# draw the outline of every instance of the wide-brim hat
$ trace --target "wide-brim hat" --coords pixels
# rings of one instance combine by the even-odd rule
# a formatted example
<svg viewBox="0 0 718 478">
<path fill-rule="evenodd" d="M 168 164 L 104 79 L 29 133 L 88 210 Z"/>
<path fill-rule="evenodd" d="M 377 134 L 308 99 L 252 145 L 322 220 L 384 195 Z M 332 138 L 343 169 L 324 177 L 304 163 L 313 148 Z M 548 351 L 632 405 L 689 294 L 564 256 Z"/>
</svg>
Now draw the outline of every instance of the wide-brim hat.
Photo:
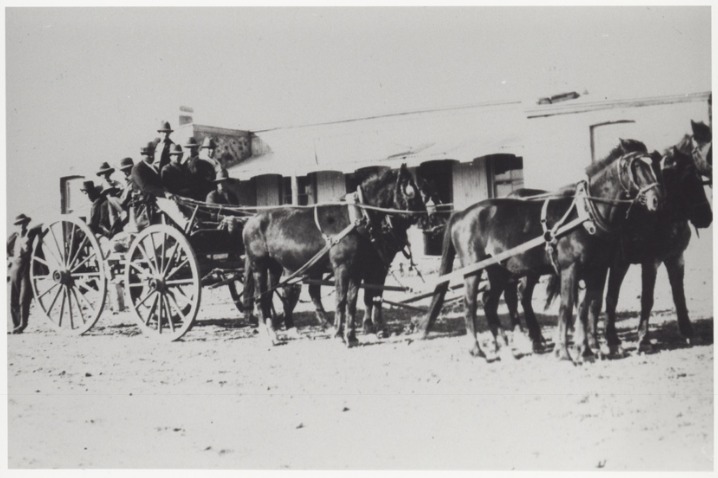
<svg viewBox="0 0 718 478">
<path fill-rule="evenodd" d="M 93 190 L 94 190 L 95 186 L 93 181 L 89 180 L 90 181 L 83 181 L 83 186 L 81 189 L 82 192 L 87 192 Z"/>
<path fill-rule="evenodd" d="M 181 155 L 184 153 L 181 146 L 179 144 L 175 144 L 172 149 L 173 150 L 169 153 L 172 157 L 172 155 Z"/>
<path fill-rule="evenodd" d="M 96 173 L 98 176 L 106 173 L 111 173 L 115 171 L 115 169 L 110 166 L 107 162 L 103 162 L 100 167 L 100 168 Z"/>
<path fill-rule="evenodd" d="M 134 167 L 134 163 L 132 159 L 133 158 L 127 157 L 121 160 L 119 169 L 122 170 L 130 169 Z"/>
<path fill-rule="evenodd" d="M 213 182 L 217 183 L 229 180 L 230 179 L 227 172 L 225 170 L 221 170 L 217 173 L 216 177 Z"/>
<path fill-rule="evenodd" d="M 27 223 L 28 223 L 32 220 L 29 217 L 22 213 L 15 217 L 14 225 L 19 225 Z"/>
<path fill-rule="evenodd" d="M 170 124 L 168 121 L 164 121 L 163 123 L 162 121 L 160 128 L 156 131 L 162 133 L 168 132 L 170 133 L 174 131 L 174 129 L 173 131 Z"/>
<path fill-rule="evenodd" d="M 198 148 L 201 146 L 199 144 L 194 137 L 190 137 L 184 147 L 189 149 Z"/>
<path fill-rule="evenodd" d="M 203 143 L 201 147 L 203 149 L 216 149 L 216 145 L 215 141 L 211 138 L 209 137 L 205 137 L 203 141 Z"/>
</svg>

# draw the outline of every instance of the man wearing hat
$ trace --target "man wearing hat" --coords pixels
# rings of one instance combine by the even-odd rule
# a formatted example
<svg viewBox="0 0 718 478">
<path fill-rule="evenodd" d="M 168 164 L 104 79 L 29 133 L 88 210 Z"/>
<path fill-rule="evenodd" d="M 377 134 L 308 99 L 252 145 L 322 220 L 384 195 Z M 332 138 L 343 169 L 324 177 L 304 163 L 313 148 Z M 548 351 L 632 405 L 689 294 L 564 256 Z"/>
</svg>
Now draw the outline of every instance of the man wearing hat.
<svg viewBox="0 0 718 478">
<path fill-rule="evenodd" d="M 134 183 L 142 193 L 150 198 L 157 197 L 166 197 L 166 192 L 163 186 L 159 170 L 155 164 L 155 150 L 153 142 L 149 142 L 146 148 L 142 148 L 141 153 L 144 157 L 141 161 L 134 165 L 131 172 L 131 177 Z"/>
<path fill-rule="evenodd" d="M 112 173 L 116 170 L 106 162 L 103 162 L 96 174 L 98 176 L 102 178 L 100 186 L 103 195 L 106 197 L 108 205 L 107 210 L 111 230 L 115 231 L 121 229 L 122 225 L 120 224 L 121 220 L 122 208 L 119 197 L 122 192 L 122 187 L 121 183 L 111 178 Z"/>
<path fill-rule="evenodd" d="M 225 205 L 239 205 L 239 202 L 235 194 L 226 187 L 227 183 L 229 179 L 227 171 L 221 171 L 218 175 L 214 182 L 216 186 L 216 189 L 208 194 L 205 201 L 212 204 Z"/>
<path fill-rule="evenodd" d="M 95 235 L 110 237 L 112 234 L 112 225 L 110 221 L 110 207 L 107 201 L 107 196 L 102 194 L 101 188 L 95 185 L 93 180 L 83 181 L 82 193 L 83 191 L 91 202 L 90 217 L 88 223 L 89 227 Z"/>
<path fill-rule="evenodd" d="M 205 137 L 201 149 L 203 153 L 201 156 L 204 160 L 212 164 L 215 171 L 215 177 L 218 176 L 220 171 L 227 171 L 224 167 L 216 157 L 216 143 L 213 138 Z"/>
<path fill-rule="evenodd" d="M 38 225 L 28 228 L 31 219 L 23 213 L 15 217 L 14 225 L 18 228 L 8 239 L 7 245 L 8 265 L 8 278 L 11 284 L 10 301 L 11 315 L 14 326 L 9 333 L 16 334 L 22 333 L 28 324 L 29 310 L 33 295 L 30 276 L 30 260 L 35 237 L 40 233 L 42 225 Z"/>
<path fill-rule="evenodd" d="M 163 167 L 161 171 L 161 178 L 164 186 L 170 193 L 185 197 L 190 197 L 192 193 L 193 189 L 192 179 L 186 166 L 182 162 L 183 153 L 181 145 L 174 145 L 170 154 L 171 158 L 171 162 Z"/>
<path fill-rule="evenodd" d="M 158 170 L 161 171 L 164 166 L 170 162 L 170 155 L 173 142 L 169 136 L 173 131 L 168 121 L 162 121 L 160 128 L 156 131 L 163 134 L 163 136 L 154 149 L 154 156 L 158 161 Z"/>
<path fill-rule="evenodd" d="M 193 185 L 193 189 L 191 197 L 200 201 L 204 201 L 208 193 L 214 190 L 214 180 L 216 176 L 213 164 L 199 157 L 198 153 L 199 145 L 194 137 L 190 137 L 185 146 L 189 151 L 190 156 L 184 163 L 190 175 Z"/>
<path fill-rule="evenodd" d="M 128 224 L 130 228 L 129 232 L 138 232 L 138 227 L 137 223 L 138 209 L 142 206 L 141 194 L 139 189 L 132 178 L 131 173 L 134 166 L 134 161 L 129 157 L 121 159 L 120 169 L 124 176 L 124 180 L 125 184 L 119 199 L 122 209 L 127 212 Z"/>
</svg>

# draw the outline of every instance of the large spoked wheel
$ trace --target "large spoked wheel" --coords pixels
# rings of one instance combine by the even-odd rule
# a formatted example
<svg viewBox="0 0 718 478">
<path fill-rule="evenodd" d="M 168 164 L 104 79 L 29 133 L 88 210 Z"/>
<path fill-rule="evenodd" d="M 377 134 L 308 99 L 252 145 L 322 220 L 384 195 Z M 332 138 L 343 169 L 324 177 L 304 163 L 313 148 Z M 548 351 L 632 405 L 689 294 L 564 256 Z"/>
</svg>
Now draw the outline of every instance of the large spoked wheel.
<svg viewBox="0 0 718 478">
<path fill-rule="evenodd" d="M 30 266 L 30 275 L 35 300 L 51 323 L 61 332 L 78 335 L 86 332 L 96 323 L 102 312 L 105 303 L 107 290 L 107 274 L 99 242 L 86 224 L 79 219 L 71 216 L 63 216 L 59 219 L 45 226 L 33 250 Z"/>
<path fill-rule="evenodd" d="M 195 254 L 189 242 L 180 231 L 168 225 L 161 224 L 150 226 L 139 233 L 131 245 L 126 257 L 125 282 L 131 308 L 139 326 L 151 337 L 170 341 L 179 339 L 190 329 L 196 317 L 200 302 L 201 290 L 199 268 Z"/>
</svg>

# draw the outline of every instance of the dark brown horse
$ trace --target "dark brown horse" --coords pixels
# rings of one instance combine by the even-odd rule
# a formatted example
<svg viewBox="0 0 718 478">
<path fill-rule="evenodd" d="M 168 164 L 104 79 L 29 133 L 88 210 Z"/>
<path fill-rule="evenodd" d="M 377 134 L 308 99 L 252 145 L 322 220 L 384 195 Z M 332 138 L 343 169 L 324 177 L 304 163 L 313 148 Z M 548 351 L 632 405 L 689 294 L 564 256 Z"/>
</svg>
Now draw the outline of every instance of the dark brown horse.
<svg viewBox="0 0 718 478">
<path fill-rule="evenodd" d="M 705 151 L 710 151 L 710 143 L 706 148 L 704 135 L 697 141 L 695 136 L 705 134 L 702 123 L 692 123 L 694 135 L 685 137 L 676 145 L 666 151 L 660 164 L 659 176 L 665 195 L 664 207 L 652 218 L 646 218 L 643 210 L 633 210 L 635 217 L 627 223 L 625 232 L 610 271 L 606 299 L 606 319 L 605 336 L 609 354 L 620 353 L 620 342 L 615 328 L 616 310 L 620 287 L 630 264 L 641 264 L 642 276 L 641 310 L 638 331 L 638 351 L 651 350 L 652 346 L 648 338 L 648 324 L 654 300 L 654 290 L 657 270 L 661 263 L 665 265 L 672 291 L 680 332 L 689 342 L 694 336 L 687 308 L 683 284 L 684 272 L 684 254 L 691 237 L 690 224 L 697 228 L 707 228 L 712 222 L 712 210 L 704 188 L 700 173 L 709 163 L 704 159 Z"/>
<path fill-rule="evenodd" d="M 334 205 L 324 206 L 319 205 L 315 208 L 302 208 L 282 207 L 259 213 L 248 221 L 243 230 L 243 237 L 246 254 L 245 273 L 252 274 L 252 278 L 246 277 L 245 284 L 252 283 L 251 291 L 245 291 L 245 310 L 249 311 L 253 309 L 267 331 L 272 343 L 278 342 L 271 319 L 271 294 L 266 292 L 278 284 L 282 273 L 292 274 L 301 268 L 326 246 L 327 241 L 345 231 L 351 223 L 349 206 Z M 356 344 L 355 319 L 357 295 L 361 281 L 383 283 L 388 264 L 405 243 L 407 229 L 419 216 L 415 214 L 392 214 L 363 208 L 358 225 L 335 243 L 326 255 L 305 272 L 308 277 L 317 280 L 330 270 L 334 275 L 336 291 L 336 310 L 334 324 L 337 336 L 343 338 L 348 347 Z M 361 186 L 364 205 L 414 212 L 425 212 L 425 205 L 412 174 L 403 164 L 399 170 L 389 170 L 366 179 Z M 293 327 L 291 313 L 301 288 L 296 285 L 285 290 L 285 320 L 288 328 Z M 310 285 L 309 290 L 320 322 L 326 323 L 326 316 L 320 300 L 320 285 Z"/>
<path fill-rule="evenodd" d="M 638 141 L 623 141 L 603 160 L 587 168 L 588 181 L 585 185 L 586 194 L 573 198 L 560 195 L 546 203 L 546 224 L 552 227 L 558 223 L 572 222 L 580 208 L 585 206 L 592 210 L 591 221 L 599 228 L 594 235 L 579 225 L 556 238 L 555 262 L 545 248 L 536 247 L 514 255 L 500 264 L 485 268 L 491 288 L 483 307 L 494 339 L 493 346 L 496 353 L 499 323 L 497 309 L 499 299 L 512 276 L 539 275 L 551 273 L 555 265 L 559 268 L 561 277 L 561 305 L 559 313 L 559 332 L 555 350 L 559 358 L 570 360 L 568 345 L 568 327 L 574 307 L 578 280 L 585 280 L 588 294 L 602 296 L 605 272 L 613 256 L 605 243 L 615 240 L 612 235 L 625 218 L 627 209 L 639 204 L 651 212 L 657 209 L 661 194 L 645 145 Z M 445 274 L 451 271 L 454 257 L 457 253 L 463 267 L 521 245 L 545 234 L 541 223 L 543 202 L 504 198 L 485 200 L 451 216 L 445 235 L 440 273 Z M 476 334 L 476 295 L 481 272 L 465 278 L 465 319 L 471 355 L 483 356 Z M 428 313 L 419 324 L 420 332 L 425 338 L 440 309 L 449 283 L 438 285 Z M 578 323 L 574 339 L 578 352 L 577 359 L 592 352 L 588 345 L 587 324 Z"/>
</svg>

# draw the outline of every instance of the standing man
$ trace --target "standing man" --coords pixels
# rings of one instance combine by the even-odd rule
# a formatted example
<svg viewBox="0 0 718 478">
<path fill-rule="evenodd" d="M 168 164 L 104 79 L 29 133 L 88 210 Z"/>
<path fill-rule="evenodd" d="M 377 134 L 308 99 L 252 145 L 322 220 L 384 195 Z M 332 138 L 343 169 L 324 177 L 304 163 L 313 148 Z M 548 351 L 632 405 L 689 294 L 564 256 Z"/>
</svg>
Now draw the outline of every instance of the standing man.
<svg viewBox="0 0 718 478">
<path fill-rule="evenodd" d="M 211 163 L 215 171 L 215 177 L 219 177 L 220 171 L 224 171 L 226 174 L 226 170 L 217 158 L 215 157 L 216 153 L 216 143 L 211 137 L 206 137 L 201 148 L 204 152 L 203 159 Z"/>
<path fill-rule="evenodd" d="M 8 278 L 11 284 L 10 303 L 13 325 L 10 334 L 21 334 L 28 325 L 29 310 L 33 295 L 30 276 L 30 262 L 34 240 L 41 230 L 42 225 L 37 225 L 32 228 L 28 229 L 28 224 L 32 221 L 27 215 L 19 214 L 13 224 L 19 229 L 8 238 L 7 251 L 9 263 L 8 272 Z"/>
<path fill-rule="evenodd" d="M 224 205 L 239 205 L 239 202 L 235 194 L 226 188 L 226 184 L 229 179 L 227 171 L 221 171 L 218 175 L 215 181 L 216 189 L 207 195 L 206 202 L 213 204 Z"/>
<path fill-rule="evenodd" d="M 189 151 L 190 156 L 185 163 L 185 165 L 190 175 L 193 185 L 192 198 L 200 201 L 204 201 L 208 193 L 214 190 L 214 180 L 216 176 L 215 170 L 213 164 L 199 157 L 199 145 L 193 136 L 191 137 L 185 146 Z"/>
<path fill-rule="evenodd" d="M 163 185 L 170 193 L 185 197 L 190 197 L 193 190 L 192 180 L 186 166 L 182 163 L 183 153 L 181 145 L 174 145 L 171 154 L 171 162 L 163 167 L 161 171 L 161 177 Z"/>
<path fill-rule="evenodd" d="M 157 144 L 154 150 L 154 156 L 158 161 L 158 170 L 161 171 L 164 166 L 170 162 L 170 158 L 171 148 L 174 143 L 170 138 L 170 134 L 173 132 L 169 122 L 165 121 L 161 123 L 161 127 L 156 131 L 164 135 Z"/>
<path fill-rule="evenodd" d="M 102 178 L 101 183 L 98 187 L 101 189 L 103 195 L 106 196 L 108 205 L 107 211 L 112 232 L 116 232 L 121 229 L 121 215 L 123 211 L 120 202 L 119 197 L 122 191 L 122 184 L 110 177 L 116 170 L 104 161 L 95 175 Z"/>
</svg>

